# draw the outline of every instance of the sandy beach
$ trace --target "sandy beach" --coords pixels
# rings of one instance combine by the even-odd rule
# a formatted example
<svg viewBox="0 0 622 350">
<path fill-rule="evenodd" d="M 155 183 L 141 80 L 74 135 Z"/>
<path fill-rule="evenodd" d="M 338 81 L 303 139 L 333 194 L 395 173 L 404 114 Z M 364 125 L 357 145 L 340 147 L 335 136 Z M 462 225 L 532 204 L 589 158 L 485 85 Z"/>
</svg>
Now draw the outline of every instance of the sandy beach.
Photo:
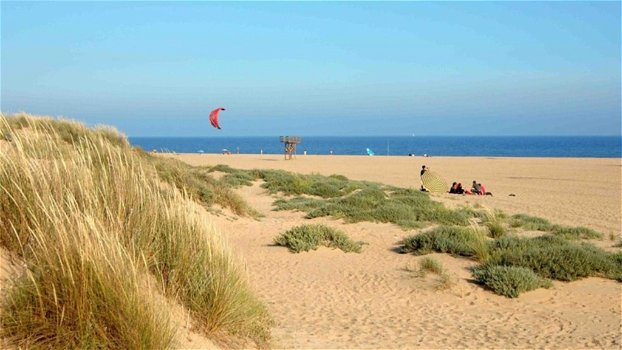
<svg viewBox="0 0 622 350">
<path fill-rule="evenodd" d="M 473 283 L 469 269 L 476 262 L 443 254 L 433 254 L 448 270 L 455 284 L 449 290 L 435 291 L 433 277 L 417 278 L 406 267 L 415 266 L 422 257 L 396 253 L 397 241 L 418 231 L 404 230 L 392 224 L 363 223 L 347 224 L 330 218 L 304 219 L 304 213 L 271 211 L 273 199 L 257 184 L 237 190 L 251 205 L 265 216 L 259 220 L 235 217 L 231 214 L 213 215 L 214 225 L 228 237 L 232 248 L 247 265 L 252 285 L 268 307 L 276 322 L 273 332 L 274 348 L 613 348 L 621 348 L 621 306 L 622 284 L 611 280 L 590 278 L 568 283 L 554 281 L 552 289 L 539 289 L 511 299 L 496 295 Z M 593 228 L 605 234 L 605 238 L 590 242 L 611 252 L 621 233 L 621 159 L 582 159 L 419 157 L 301 156 L 287 162 L 279 155 L 211 155 L 178 154 L 170 156 L 194 165 L 224 164 L 243 169 L 261 168 L 280 169 L 301 173 L 340 174 L 353 179 L 374 181 L 405 187 L 419 187 L 419 169 L 425 164 L 450 182 L 458 181 L 469 185 L 473 179 L 484 183 L 493 196 L 459 196 L 440 194 L 432 197 L 450 206 L 467 205 L 501 209 L 509 214 L 520 213 L 544 217 L 555 223 Z M 271 246 L 272 240 L 277 234 L 302 223 L 323 223 L 343 230 L 354 239 L 368 242 L 360 255 L 324 248 L 306 253 L 292 254 L 286 248 Z"/>
</svg>

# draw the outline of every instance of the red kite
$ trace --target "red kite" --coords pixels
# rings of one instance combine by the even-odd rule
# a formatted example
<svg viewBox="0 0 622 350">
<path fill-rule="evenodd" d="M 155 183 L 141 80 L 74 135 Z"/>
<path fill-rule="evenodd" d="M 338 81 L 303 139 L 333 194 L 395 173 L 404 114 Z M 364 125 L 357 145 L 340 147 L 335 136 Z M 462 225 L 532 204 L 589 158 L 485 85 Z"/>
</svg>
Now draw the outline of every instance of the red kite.
<svg viewBox="0 0 622 350">
<path fill-rule="evenodd" d="M 219 125 L 218 119 L 218 115 L 221 110 L 225 110 L 226 109 L 221 107 L 216 109 L 215 109 L 211 112 L 209 117 L 211 125 L 216 128 L 218 129 L 222 129 L 221 128 Z"/>
</svg>

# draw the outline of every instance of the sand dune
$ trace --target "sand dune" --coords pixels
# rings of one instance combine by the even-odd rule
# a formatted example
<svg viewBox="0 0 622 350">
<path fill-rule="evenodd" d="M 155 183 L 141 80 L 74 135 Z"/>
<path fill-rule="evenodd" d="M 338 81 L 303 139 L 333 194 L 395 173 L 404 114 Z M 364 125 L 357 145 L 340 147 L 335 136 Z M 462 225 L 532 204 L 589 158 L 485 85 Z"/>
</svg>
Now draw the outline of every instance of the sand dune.
<svg viewBox="0 0 622 350">
<path fill-rule="evenodd" d="M 449 272 L 455 285 L 445 290 L 435 290 L 435 276 L 418 277 L 406 267 L 413 266 L 423 257 L 396 253 L 397 241 L 417 231 L 403 230 L 392 224 L 363 223 L 347 224 L 330 218 L 304 219 L 302 213 L 272 211 L 273 198 L 257 184 L 237 190 L 251 205 L 266 216 L 258 220 L 236 217 L 225 210 L 223 215 L 210 214 L 215 226 L 226 234 L 234 251 L 247 266 L 253 287 L 268 307 L 276 322 L 273 332 L 273 348 L 338 348 L 359 349 L 426 348 L 620 348 L 622 344 L 622 283 L 594 277 L 569 283 L 555 282 L 553 288 L 528 292 L 513 300 L 499 296 L 473 283 L 469 269 L 476 262 L 443 254 L 432 254 Z M 175 157 L 194 165 L 226 164 L 238 168 L 274 168 L 303 173 L 342 174 L 353 179 L 376 181 L 404 187 L 419 187 L 419 169 L 424 163 L 447 178 L 467 184 L 475 179 L 486 184 L 494 197 L 439 195 L 433 197 L 449 206 L 478 204 L 486 207 L 503 209 L 509 213 L 523 213 L 545 217 L 556 223 L 585 226 L 621 237 L 621 159 L 432 158 L 390 157 L 300 156 L 292 162 L 273 155 L 165 155 Z M 294 226 L 314 222 L 340 228 L 354 239 L 367 242 L 361 255 L 323 248 L 312 252 L 292 254 L 287 249 L 270 244 L 276 235 Z M 190 325 L 184 325 L 179 334 L 179 346 L 185 348 L 214 348 L 214 343 L 192 332 Z M 607 237 L 594 243 L 610 251 L 614 242 Z M 8 267 L 6 255 L 0 249 L 0 265 Z M 8 271 L 0 270 L 0 281 L 8 276 Z"/>
<path fill-rule="evenodd" d="M 594 278 L 568 283 L 555 282 L 552 289 L 541 289 L 523 294 L 516 300 L 496 295 L 473 283 L 468 268 L 476 262 L 440 254 L 433 254 L 449 271 L 455 284 L 449 290 L 436 291 L 434 276 L 419 278 L 404 268 L 415 265 L 421 257 L 395 253 L 396 242 L 415 231 L 405 231 L 391 224 L 360 223 L 348 224 L 328 218 L 305 220 L 302 213 L 271 211 L 272 198 L 257 184 L 239 190 L 241 195 L 266 216 L 260 221 L 223 215 L 214 217 L 215 225 L 228 235 L 233 248 L 247 264 L 253 285 L 278 322 L 273 331 L 275 348 L 536 348 L 619 348 L 621 343 L 621 302 L 622 284 L 609 280 Z M 467 183 L 474 178 L 487 184 L 494 197 L 436 195 L 437 199 L 450 205 L 475 204 L 546 217 L 555 222 L 573 225 L 583 225 L 609 233 L 620 234 L 620 159 L 522 159 L 367 157 L 326 157 L 300 156 L 294 161 L 285 161 L 276 156 L 175 155 L 194 165 L 227 164 L 237 168 L 278 168 L 303 173 L 342 174 L 354 179 L 370 180 L 408 187 L 418 186 L 418 170 L 424 163 L 448 177 Z M 326 248 L 294 255 L 284 248 L 270 245 L 275 235 L 304 222 L 324 223 L 342 229 L 354 239 L 369 243 L 360 255 Z M 597 244 L 609 248 L 614 243 L 607 238 Z"/>
</svg>

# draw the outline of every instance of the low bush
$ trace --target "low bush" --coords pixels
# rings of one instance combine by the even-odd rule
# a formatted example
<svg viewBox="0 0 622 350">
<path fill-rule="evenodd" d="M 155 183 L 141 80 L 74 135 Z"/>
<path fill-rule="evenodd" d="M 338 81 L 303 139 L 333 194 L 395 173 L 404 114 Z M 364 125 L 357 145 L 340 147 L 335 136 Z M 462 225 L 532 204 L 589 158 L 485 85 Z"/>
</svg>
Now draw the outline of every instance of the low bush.
<svg viewBox="0 0 622 350">
<path fill-rule="evenodd" d="M 551 223 L 547 220 L 542 218 L 521 214 L 514 214 L 510 220 L 510 226 L 516 228 L 520 227 L 526 230 L 531 230 L 549 232 L 554 235 L 570 240 L 585 239 L 599 239 L 603 237 L 602 233 L 596 231 L 585 227 L 569 227 Z"/>
<path fill-rule="evenodd" d="M 485 285 L 497 294 L 512 298 L 518 297 L 520 293 L 543 287 L 548 288 L 552 286 L 551 281 L 540 277 L 528 268 L 511 266 L 503 266 L 486 264 L 473 269 L 473 275 L 477 281 Z"/>
<path fill-rule="evenodd" d="M 505 214 L 499 211 L 487 211 L 483 219 L 484 223 L 488 230 L 490 237 L 494 238 L 498 238 L 506 234 L 506 229 L 504 225 Z"/>
<path fill-rule="evenodd" d="M 401 241 L 401 252 L 406 253 L 411 252 L 420 255 L 432 252 L 450 253 L 450 254 L 477 258 L 486 257 L 488 248 L 484 237 L 476 230 L 469 227 L 447 226 L 441 226 L 416 235 L 407 237 Z M 482 248 L 486 252 L 481 252 Z"/>
<path fill-rule="evenodd" d="M 553 225 L 550 231 L 553 234 L 560 237 L 571 240 L 586 239 L 600 239 L 604 236 L 602 234 L 596 231 L 585 227 L 569 227 L 558 225 Z"/>
<path fill-rule="evenodd" d="M 545 231 L 552 229 L 552 225 L 547 219 L 527 215 L 525 214 L 514 214 L 510 219 L 510 227 L 520 227 L 526 230 Z"/>
<path fill-rule="evenodd" d="M 530 269 L 542 277 L 565 281 L 570 281 L 589 276 L 601 276 L 616 279 L 622 270 L 622 264 L 616 263 L 615 256 L 589 244 L 577 244 L 556 236 L 547 235 L 533 238 L 520 238 L 512 236 L 505 236 L 491 243 L 491 254 L 490 263 L 498 265 L 526 267 Z"/>
<path fill-rule="evenodd" d="M 386 191 L 378 187 L 368 186 L 367 188 L 359 189 L 350 194 L 324 200 L 311 200 L 307 198 L 295 197 L 291 199 L 282 199 L 275 202 L 275 210 L 298 210 L 307 212 L 306 218 L 314 218 L 328 216 L 344 219 L 348 222 L 358 222 L 365 221 L 389 223 L 394 223 L 403 228 L 420 228 L 426 223 L 432 222 L 451 225 L 467 225 L 472 215 L 470 211 L 461 209 L 451 210 L 444 207 L 439 203 L 434 202 L 425 194 L 412 190 Z"/>
<path fill-rule="evenodd" d="M 353 252 L 360 253 L 362 248 L 363 243 L 353 241 L 343 232 L 327 226 L 318 224 L 311 225 L 303 225 L 295 227 L 274 238 L 274 244 L 288 247 L 290 251 L 297 253 L 304 251 L 316 250 L 320 246 L 324 246 L 333 248 L 337 248 L 345 252 Z"/>
</svg>

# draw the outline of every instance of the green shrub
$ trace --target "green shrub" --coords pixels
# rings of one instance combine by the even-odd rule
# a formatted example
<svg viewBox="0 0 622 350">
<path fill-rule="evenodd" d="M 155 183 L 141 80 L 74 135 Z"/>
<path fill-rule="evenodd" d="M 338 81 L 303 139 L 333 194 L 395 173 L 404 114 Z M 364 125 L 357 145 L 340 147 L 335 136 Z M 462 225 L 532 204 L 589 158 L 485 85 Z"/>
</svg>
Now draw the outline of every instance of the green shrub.
<svg viewBox="0 0 622 350">
<path fill-rule="evenodd" d="M 324 201 L 318 199 L 306 197 L 302 197 L 298 196 L 288 200 L 283 199 L 279 199 L 274 202 L 275 210 L 296 210 L 305 212 L 309 212 L 322 207 L 324 205 Z"/>
<path fill-rule="evenodd" d="M 307 212 L 307 218 L 314 218 L 326 216 L 341 218 L 349 222 L 358 222 L 365 221 L 391 223 L 396 224 L 403 228 L 420 228 L 424 223 L 433 222 L 444 224 L 467 225 L 472 213 L 466 210 L 451 210 L 444 207 L 439 203 L 433 202 L 426 194 L 422 194 L 418 191 L 401 189 L 396 191 L 388 191 L 376 186 L 366 185 L 366 188 L 358 189 L 349 194 L 325 200 L 310 200 L 297 197 L 289 200 L 283 199 L 275 202 L 275 210 L 298 210 Z"/>
<path fill-rule="evenodd" d="M 518 297 L 520 293 L 543 287 L 548 288 L 552 286 L 551 281 L 540 277 L 528 268 L 511 266 L 485 265 L 473 269 L 473 275 L 477 281 L 485 285 L 497 294 L 512 298 Z"/>
<path fill-rule="evenodd" d="M 566 239 L 574 240 L 579 239 L 599 239 L 603 237 L 602 233 L 593 230 L 585 227 L 569 227 L 555 224 L 551 224 L 548 220 L 523 214 L 516 214 L 511 217 L 510 222 L 510 227 L 520 227 L 526 230 L 534 230 L 548 232 Z"/>
<path fill-rule="evenodd" d="M 600 276 L 614 278 L 619 274 L 622 267 L 615 263 L 615 256 L 589 244 L 577 244 L 556 236 L 544 236 L 532 238 L 521 238 L 509 236 L 505 236 L 491 243 L 491 263 L 498 265 L 526 267 L 543 277 L 565 281 L 570 281 L 589 276 Z"/>
<path fill-rule="evenodd" d="M 353 252 L 360 253 L 362 248 L 362 242 L 354 242 L 343 232 L 327 226 L 319 224 L 312 225 L 303 225 L 295 227 L 274 238 L 274 244 L 288 247 L 293 252 L 298 253 L 304 251 L 316 250 L 320 246 L 324 246 L 333 248 L 337 248 L 345 252 Z"/>
<path fill-rule="evenodd" d="M 236 172 L 225 175 L 219 181 L 229 187 L 237 188 L 243 186 L 250 186 L 257 179 L 248 172 Z"/>
<path fill-rule="evenodd" d="M 492 238 L 498 238 L 502 236 L 506 233 L 505 229 L 501 223 L 495 222 L 488 222 L 487 221 L 486 226 L 488 229 L 489 233 Z"/>
<path fill-rule="evenodd" d="M 572 240 L 583 239 L 599 239 L 603 237 L 602 233 L 597 232 L 591 229 L 584 227 L 569 227 L 558 225 L 553 225 L 550 230 L 553 235 L 559 236 L 563 238 Z"/>
<path fill-rule="evenodd" d="M 457 210 L 450 210 L 431 200 L 427 194 L 410 189 L 404 189 L 361 181 L 353 181 L 339 175 L 324 176 L 316 174 L 306 175 L 289 173 L 281 170 L 253 170 L 251 174 L 266 181 L 262 186 L 272 193 L 281 193 L 287 195 L 310 195 L 324 198 L 324 201 L 315 201 L 301 200 L 298 196 L 290 200 L 284 199 L 278 200 L 275 204 L 275 210 L 298 210 L 307 212 L 307 218 L 314 218 L 324 216 L 331 216 L 351 222 L 369 221 L 376 222 L 389 222 L 394 223 L 404 228 L 419 228 L 426 222 L 437 222 L 443 224 L 467 225 L 470 218 L 474 215 L 472 210 L 461 209 Z M 223 169 L 231 173 L 231 169 Z"/>
<path fill-rule="evenodd" d="M 531 216 L 524 214 L 514 214 L 510 219 L 510 227 L 521 227 L 526 230 L 548 231 L 552 228 L 552 224 L 547 220 L 542 218 Z"/>
<path fill-rule="evenodd" d="M 488 254 L 476 251 L 484 245 L 487 252 L 487 245 L 480 233 L 472 228 L 452 226 L 441 226 L 431 230 L 415 235 L 407 237 L 401 241 L 401 252 L 406 253 L 411 252 L 417 254 L 427 254 L 433 251 L 438 252 L 470 257 L 479 257 Z"/>
<path fill-rule="evenodd" d="M 484 223 L 488 230 L 490 237 L 494 238 L 498 238 L 506 234 L 506 230 L 503 224 L 504 223 L 505 215 L 500 211 L 497 210 L 493 211 L 487 211 L 483 219 Z"/>
</svg>

